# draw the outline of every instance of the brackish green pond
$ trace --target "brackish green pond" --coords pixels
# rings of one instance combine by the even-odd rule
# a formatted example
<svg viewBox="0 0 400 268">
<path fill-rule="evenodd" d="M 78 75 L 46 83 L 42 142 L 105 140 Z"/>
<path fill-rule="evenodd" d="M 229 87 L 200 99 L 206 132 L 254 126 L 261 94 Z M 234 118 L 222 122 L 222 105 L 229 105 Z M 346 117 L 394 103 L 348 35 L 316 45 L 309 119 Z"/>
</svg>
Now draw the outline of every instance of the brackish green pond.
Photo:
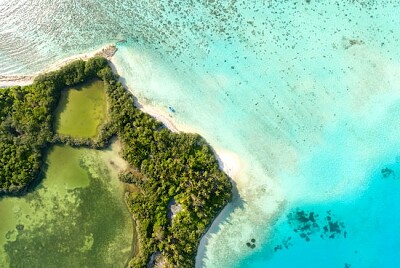
<svg viewBox="0 0 400 268">
<path fill-rule="evenodd" d="M 123 200 L 124 189 L 117 177 L 119 171 L 127 167 L 125 162 L 118 154 L 119 146 L 115 141 L 110 149 L 98 150 L 65 146 L 53 146 L 47 155 L 46 164 L 43 168 L 44 179 L 31 192 L 21 197 L 0 197 L 0 267 L 122 267 L 130 259 L 132 250 L 133 226 L 130 214 Z M 55 127 L 58 133 L 78 138 L 96 137 L 98 128 L 106 119 L 106 98 L 102 81 L 94 81 L 78 87 L 63 91 L 56 113 Z"/>
<path fill-rule="evenodd" d="M 111 149 L 102 151 L 83 149 L 76 149 L 66 146 L 54 146 L 47 157 L 47 169 L 45 178 L 39 186 L 32 192 L 22 197 L 4 197 L 0 199 L 0 267 L 122 267 L 130 257 L 133 229 L 131 218 L 123 199 L 123 188 L 117 177 L 118 169 L 126 168 L 123 160 L 119 158 L 115 143 Z"/>
<path fill-rule="evenodd" d="M 55 124 L 55 128 L 58 134 L 67 135 L 78 138 L 91 138 L 96 136 L 98 128 L 104 121 L 106 117 L 106 98 L 103 81 L 97 80 L 96 81 L 66 90 L 62 92 L 60 103 L 56 112 L 57 118 Z"/>
</svg>

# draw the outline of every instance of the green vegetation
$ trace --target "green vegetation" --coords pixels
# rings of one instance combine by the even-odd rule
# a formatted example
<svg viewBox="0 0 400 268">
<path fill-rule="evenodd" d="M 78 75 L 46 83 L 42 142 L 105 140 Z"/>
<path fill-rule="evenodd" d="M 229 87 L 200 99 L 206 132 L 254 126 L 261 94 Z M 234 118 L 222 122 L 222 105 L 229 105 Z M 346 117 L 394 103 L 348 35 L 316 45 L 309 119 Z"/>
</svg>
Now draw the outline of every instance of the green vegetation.
<svg viewBox="0 0 400 268">
<path fill-rule="evenodd" d="M 54 119 L 54 111 L 59 101 L 61 92 L 66 86 L 72 86 L 96 78 L 96 73 L 108 64 L 105 58 L 92 58 L 86 62 L 79 60 L 72 63 L 57 71 L 48 73 L 37 77 L 32 85 L 22 87 L 0 88 L 0 193 L 18 192 L 26 188 L 37 176 L 42 163 L 44 150 L 51 141 L 64 141 L 71 144 L 70 138 L 64 138 L 54 137 L 52 126 Z M 104 145 L 100 142 L 105 140 L 100 136 L 97 146 Z M 92 143 L 86 140 L 80 142 L 88 146 Z"/>
<path fill-rule="evenodd" d="M 31 150 L 22 155 L 18 154 L 11 155 L 1 152 L 2 159 L 14 159 L 16 163 L 8 168 L 13 176 L 1 174 L 3 189 L 13 190 L 12 186 L 16 185 L 22 187 L 32 180 L 37 172 L 41 161 L 41 150 L 48 142 L 70 144 L 76 146 L 89 146 L 97 148 L 105 146 L 114 134 L 122 141 L 122 156 L 132 166 L 120 175 L 121 180 L 134 186 L 132 191 L 126 194 L 126 201 L 136 221 L 138 236 L 138 252 L 129 264 L 133 267 L 144 267 L 148 264 L 161 262 L 167 267 L 194 267 L 195 254 L 201 237 L 206 231 L 213 219 L 231 198 L 231 186 L 228 176 L 220 170 L 212 150 L 205 140 L 196 134 L 172 133 L 153 118 L 134 107 L 133 96 L 125 90 L 103 58 L 93 58 L 87 62 L 77 61 L 59 71 L 40 76 L 31 87 L 33 95 L 37 94 L 35 88 L 41 86 L 51 99 L 47 100 L 44 93 L 37 96 L 39 101 L 51 102 L 47 105 L 37 106 L 45 109 L 40 117 L 31 116 L 21 123 L 22 127 L 30 121 L 37 125 L 43 117 L 44 123 L 33 132 L 23 132 L 15 122 L 19 123 L 13 113 L 21 113 L 17 109 L 5 110 L 1 113 L 11 124 L 2 126 L 1 133 L 12 141 L 16 140 L 16 150 L 22 150 L 24 145 Z M 67 86 L 71 86 L 98 77 L 104 81 L 108 103 L 108 121 L 101 127 L 97 139 L 84 139 L 54 134 L 50 126 L 53 119 L 54 106 L 58 101 L 62 89 Z M 21 175 L 21 166 L 25 168 L 25 160 L 35 156 L 37 153 L 35 165 L 26 167 L 32 171 L 29 176 Z M 17 137 L 29 137 L 36 140 L 34 144 L 21 142 Z M 37 107 L 25 98 L 22 107 Z M 14 88 L 3 90 L 13 97 Z M 7 103 L 1 99 L 1 107 L 8 107 Z M 40 134 L 43 138 L 39 139 L 35 138 Z M 11 98 L 13 104 L 16 98 Z M 5 149 L 10 145 L 4 144 Z"/>
<path fill-rule="evenodd" d="M 57 108 L 56 113 L 55 129 L 57 133 L 78 138 L 91 138 L 96 137 L 98 127 L 104 122 L 106 115 L 106 100 L 104 88 L 104 84 L 100 79 L 89 83 L 62 91 L 60 102 Z"/>
<path fill-rule="evenodd" d="M 57 92 L 53 83 L 41 83 L 24 87 L 0 88 L 0 192 L 12 192 L 19 191 L 35 178 L 41 165 L 42 155 L 42 150 L 46 143 L 52 138 L 51 122 L 52 118 L 51 113 L 56 104 L 57 96 Z"/>
<path fill-rule="evenodd" d="M 145 267 L 153 254 L 168 267 L 194 267 L 194 259 L 200 238 L 216 215 L 227 203 L 231 197 L 231 184 L 226 174 L 219 170 L 218 164 L 211 149 L 204 139 L 195 134 L 173 133 L 167 129 L 150 116 L 133 107 L 133 97 L 114 79 L 106 79 L 106 88 L 110 104 L 110 113 L 113 125 L 123 145 L 123 157 L 132 165 L 133 169 L 121 175 L 121 180 L 137 185 L 138 190 L 127 195 L 127 201 L 137 222 L 137 226 L 139 245 L 139 252 L 131 262 L 132 267 Z M 183 208 L 173 217 L 168 218 L 169 210 L 169 204 L 174 201 Z"/>
</svg>

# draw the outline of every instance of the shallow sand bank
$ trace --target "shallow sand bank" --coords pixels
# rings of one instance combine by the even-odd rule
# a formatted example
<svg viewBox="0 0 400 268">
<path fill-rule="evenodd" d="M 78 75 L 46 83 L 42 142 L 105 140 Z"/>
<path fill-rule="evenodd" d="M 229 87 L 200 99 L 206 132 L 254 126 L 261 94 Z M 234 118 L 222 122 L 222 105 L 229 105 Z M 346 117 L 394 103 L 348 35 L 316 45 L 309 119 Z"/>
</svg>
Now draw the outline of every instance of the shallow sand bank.
<svg viewBox="0 0 400 268">
<path fill-rule="evenodd" d="M 57 70 L 73 61 L 78 59 L 87 60 L 92 57 L 97 56 L 102 56 L 110 60 L 117 50 L 116 46 L 113 44 L 109 44 L 101 48 L 87 53 L 84 53 L 65 58 L 55 63 L 50 65 L 46 68 L 36 73 L 30 75 L 12 76 L 0 75 L 0 87 L 4 87 L 17 86 L 17 85 L 22 86 L 31 84 L 36 76 L 42 73 L 45 73 Z"/>
</svg>

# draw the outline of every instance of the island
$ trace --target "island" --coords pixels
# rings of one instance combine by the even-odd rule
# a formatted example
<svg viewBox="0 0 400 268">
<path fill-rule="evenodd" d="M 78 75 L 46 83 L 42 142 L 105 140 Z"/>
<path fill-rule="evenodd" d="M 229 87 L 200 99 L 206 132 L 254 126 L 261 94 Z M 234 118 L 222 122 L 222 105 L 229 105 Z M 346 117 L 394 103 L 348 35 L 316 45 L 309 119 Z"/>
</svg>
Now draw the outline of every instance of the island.
<svg viewBox="0 0 400 268">
<path fill-rule="evenodd" d="M 119 178 L 126 186 L 125 200 L 134 220 L 136 233 L 131 260 L 126 264 L 130 267 L 194 267 L 197 248 L 201 239 L 216 216 L 232 198 L 232 185 L 229 177 L 220 169 L 213 150 L 210 146 L 200 135 L 171 131 L 152 117 L 136 108 L 133 95 L 118 81 L 118 75 L 113 73 L 108 61 L 102 57 L 93 57 L 86 61 L 80 60 L 72 62 L 58 70 L 37 76 L 31 85 L 0 88 L 0 195 L 23 195 L 28 191 L 34 191 L 46 170 L 42 168 L 50 148 L 65 146 L 95 150 L 103 150 L 109 146 L 113 140 L 117 139 L 121 146 L 121 156 L 127 163 L 127 167 L 119 172 Z M 75 98 L 65 92 L 72 87 L 87 92 L 88 97 L 102 99 L 101 93 L 97 96 L 95 84 L 100 84 L 104 86 L 106 106 L 105 110 L 86 102 L 78 106 L 82 109 L 88 109 L 80 113 L 93 114 L 93 122 L 98 122 L 97 131 L 93 132 L 93 127 L 69 119 L 69 115 L 66 98 Z M 115 263 L 115 267 L 127 265 Z"/>
</svg>

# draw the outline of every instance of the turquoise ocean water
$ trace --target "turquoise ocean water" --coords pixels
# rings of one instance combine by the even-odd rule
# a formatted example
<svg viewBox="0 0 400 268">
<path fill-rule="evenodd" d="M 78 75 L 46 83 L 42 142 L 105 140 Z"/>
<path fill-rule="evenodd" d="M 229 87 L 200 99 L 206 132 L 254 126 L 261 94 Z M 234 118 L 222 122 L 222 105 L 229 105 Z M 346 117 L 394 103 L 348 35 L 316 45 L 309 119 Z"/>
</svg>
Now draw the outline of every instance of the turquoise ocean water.
<svg viewBox="0 0 400 268">
<path fill-rule="evenodd" d="M 271 1 L 109 1 L 89 0 L 56 2 L 48 0 L 28 1 L 0 0 L 0 75 L 27 74 L 36 72 L 65 57 L 85 52 L 122 39 L 128 42 L 119 43 L 114 62 L 119 73 L 140 101 L 169 114 L 168 106 L 173 106 L 176 112 L 169 115 L 178 123 L 186 125 L 203 135 L 214 147 L 232 151 L 242 160 L 243 170 L 235 179 L 239 195 L 227 210 L 225 219 L 212 229 L 198 259 L 198 267 L 400 267 L 400 236 L 398 232 L 400 225 L 400 48 L 400 4 L 395 1 Z"/>
</svg>

